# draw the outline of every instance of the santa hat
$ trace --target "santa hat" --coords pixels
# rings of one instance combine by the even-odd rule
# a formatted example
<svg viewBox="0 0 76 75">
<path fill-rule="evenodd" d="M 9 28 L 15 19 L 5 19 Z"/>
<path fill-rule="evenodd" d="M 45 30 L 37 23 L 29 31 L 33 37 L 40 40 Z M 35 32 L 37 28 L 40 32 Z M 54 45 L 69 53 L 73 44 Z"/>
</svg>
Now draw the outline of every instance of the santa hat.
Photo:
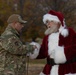
<svg viewBox="0 0 76 75">
<path fill-rule="evenodd" d="M 57 12 L 53 10 L 50 10 L 48 13 L 43 16 L 43 21 L 45 25 L 47 20 L 51 21 L 60 22 L 61 24 L 61 28 L 59 30 L 61 34 L 65 37 L 68 35 L 68 31 L 66 30 L 63 32 L 61 31 L 65 29 L 66 25 L 65 24 L 65 20 L 63 14 L 61 12 Z"/>
</svg>

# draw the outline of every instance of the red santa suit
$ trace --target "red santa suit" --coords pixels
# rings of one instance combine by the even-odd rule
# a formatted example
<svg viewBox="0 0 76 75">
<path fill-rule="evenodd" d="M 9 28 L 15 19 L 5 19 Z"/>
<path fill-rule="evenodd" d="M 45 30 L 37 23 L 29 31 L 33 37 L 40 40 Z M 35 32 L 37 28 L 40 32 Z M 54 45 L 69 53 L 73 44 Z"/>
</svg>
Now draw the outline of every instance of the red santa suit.
<svg viewBox="0 0 76 75">
<path fill-rule="evenodd" d="M 42 44 L 39 49 L 39 44 L 38 46 L 36 42 L 35 44 L 35 46 L 36 44 L 38 49 L 35 49 L 34 53 L 32 54 L 31 54 L 30 58 L 35 59 L 42 59 L 46 58 L 47 62 L 47 63 L 44 68 L 42 72 L 41 71 L 40 75 L 76 75 L 76 35 L 75 31 L 71 28 L 65 28 L 64 23 L 62 23 L 63 25 L 59 28 L 59 32 L 55 33 L 53 33 L 44 37 Z"/>
</svg>

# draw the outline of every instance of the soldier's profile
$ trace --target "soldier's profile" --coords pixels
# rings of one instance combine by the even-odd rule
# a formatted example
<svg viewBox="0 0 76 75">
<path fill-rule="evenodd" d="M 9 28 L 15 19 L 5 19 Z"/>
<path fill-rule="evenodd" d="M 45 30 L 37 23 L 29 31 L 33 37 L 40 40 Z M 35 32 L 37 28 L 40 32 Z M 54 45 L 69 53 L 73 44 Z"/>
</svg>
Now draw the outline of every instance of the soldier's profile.
<svg viewBox="0 0 76 75">
<path fill-rule="evenodd" d="M 1 37 L 0 46 L 0 75 L 26 75 L 26 56 L 27 50 L 26 49 L 26 45 L 24 44 L 23 43 L 20 38 L 20 34 L 22 29 L 26 24 L 27 21 L 22 20 L 21 16 L 17 14 L 14 14 L 10 16 L 7 21 L 8 25 L 3 33 L 2 32 L 0 39 Z"/>
</svg>

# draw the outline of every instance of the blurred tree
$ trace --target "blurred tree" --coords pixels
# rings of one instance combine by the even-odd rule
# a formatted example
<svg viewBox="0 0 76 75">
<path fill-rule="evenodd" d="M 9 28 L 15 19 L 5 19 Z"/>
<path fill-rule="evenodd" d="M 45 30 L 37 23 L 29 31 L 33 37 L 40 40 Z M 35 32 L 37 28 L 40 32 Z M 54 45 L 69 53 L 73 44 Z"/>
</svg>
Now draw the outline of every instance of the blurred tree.
<svg viewBox="0 0 76 75">
<path fill-rule="evenodd" d="M 24 8 L 24 4 L 25 0 L 19 0 L 19 14 L 23 17 L 24 16 L 23 12 Z"/>
<path fill-rule="evenodd" d="M 0 18 L 0 33 L 3 31 L 4 23 Z"/>
<path fill-rule="evenodd" d="M 0 32 L 1 34 L 4 29 L 5 29 L 6 25 L 6 21 L 8 16 L 12 11 L 11 10 L 11 0 L 10 3 L 10 8 L 8 4 L 10 2 L 8 2 L 4 0 L 0 0 L 0 30 L 1 28 Z M 11 12 L 10 13 L 10 11 L 11 11 Z"/>
<path fill-rule="evenodd" d="M 31 36 L 31 38 L 40 37 L 38 32 L 39 28 L 39 26 L 32 25 L 28 28 L 30 29 L 27 29 L 26 36 L 27 34 L 26 38 L 30 38 Z M 30 34 L 30 35 L 29 36 L 29 34 Z"/>
<path fill-rule="evenodd" d="M 22 37 L 28 37 L 37 36 L 37 35 L 41 37 L 42 37 L 44 36 L 45 26 L 43 23 L 42 18 L 43 20 L 43 15 L 47 13 L 48 11 L 52 9 L 57 11 L 61 11 L 64 15 L 65 16 L 66 24 L 69 26 L 74 27 L 74 29 L 76 29 L 75 25 L 76 23 L 75 18 L 76 20 L 76 0 L 0 0 L 0 18 L 4 23 L 4 24 L 3 28 L 2 27 L 1 25 L 1 27 L 3 30 L 2 31 L 5 29 L 7 23 L 6 23 L 8 16 L 14 13 L 17 13 L 21 15 L 24 19 L 28 21 L 25 27 L 25 32 L 23 34 L 25 35 Z M 31 34 L 35 32 L 35 34 L 36 34 L 38 35 Z M 37 27 L 37 31 L 36 29 Z"/>
<path fill-rule="evenodd" d="M 44 13 L 45 12 L 46 14 L 46 8 L 48 12 L 48 8 L 49 10 L 52 9 L 57 11 L 61 11 L 64 15 L 66 22 L 67 25 L 74 28 L 76 30 L 75 24 L 76 24 L 75 18 L 76 20 L 75 14 L 76 16 L 75 12 L 76 14 L 76 0 L 41 0 L 45 2 L 43 5 L 45 5 Z"/>
</svg>

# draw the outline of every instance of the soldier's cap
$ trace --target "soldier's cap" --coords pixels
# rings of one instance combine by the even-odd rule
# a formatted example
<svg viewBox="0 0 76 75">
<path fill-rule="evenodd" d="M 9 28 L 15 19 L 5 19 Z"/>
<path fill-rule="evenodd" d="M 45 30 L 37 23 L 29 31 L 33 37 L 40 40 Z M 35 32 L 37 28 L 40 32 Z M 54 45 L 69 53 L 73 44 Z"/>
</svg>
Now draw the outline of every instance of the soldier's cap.
<svg viewBox="0 0 76 75">
<path fill-rule="evenodd" d="M 20 15 L 16 14 L 14 14 L 10 16 L 7 21 L 8 24 L 15 22 L 19 22 L 24 24 L 28 21 L 23 20 Z"/>
</svg>

